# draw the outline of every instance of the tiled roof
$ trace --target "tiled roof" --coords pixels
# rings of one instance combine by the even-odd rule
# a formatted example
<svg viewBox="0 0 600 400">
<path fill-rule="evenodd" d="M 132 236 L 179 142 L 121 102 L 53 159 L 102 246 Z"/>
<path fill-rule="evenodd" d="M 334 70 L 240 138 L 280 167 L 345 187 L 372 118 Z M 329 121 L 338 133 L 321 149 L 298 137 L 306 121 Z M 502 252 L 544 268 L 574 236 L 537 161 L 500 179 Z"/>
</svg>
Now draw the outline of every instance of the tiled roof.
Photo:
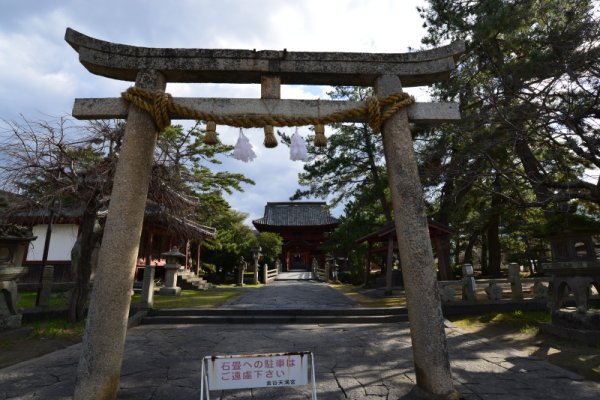
<svg viewBox="0 0 600 400">
<path fill-rule="evenodd" d="M 145 208 L 145 219 L 148 219 L 165 224 L 167 228 L 175 232 L 180 235 L 193 239 L 215 238 L 216 234 L 215 228 L 202 225 L 196 221 L 186 218 L 177 217 L 168 213 L 163 205 L 147 200 Z M 42 208 L 25 208 L 22 210 L 14 211 L 7 215 L 7 219 L 9 222 L 25 224 L 47 223 L 50 216 L 50 210 Z M 84 210 L 83 207 L 62 207 L 54 213 L 55 221 L 63 219 L 72 220 L 77 221 L 82 215 Z M 108 214 L 108 208 L 104 207 L 96 213 L 99 219 L 105 219 Z"/>
<path fill-rule="evenodd" d="M 284 226 L 312 226 L 337 225 L 340 221 L 336 218 L 332 217 L 326 207 L 325 202 L 269 202 L 265 207 L 265 212 L 264 217 L 253 221 L 253 225 Z"/>
<path fill-rule="evenodd" d="M 361 243 L 367 241 L 381 241 L 388 240 L 391 234 L 394 239 L 396 236 L 396 229 L 394 221 L 390 221 L 380 228 L 372 232 L 367 235 L 362 237 L 355 240 L 355 243 Z M 448 226 L 432 220 L 428 219 L 428 224 L 429 232 L 430 236 L 435 235 L 450 235 L 455 233 L 455 230 Z"/>
</svg>

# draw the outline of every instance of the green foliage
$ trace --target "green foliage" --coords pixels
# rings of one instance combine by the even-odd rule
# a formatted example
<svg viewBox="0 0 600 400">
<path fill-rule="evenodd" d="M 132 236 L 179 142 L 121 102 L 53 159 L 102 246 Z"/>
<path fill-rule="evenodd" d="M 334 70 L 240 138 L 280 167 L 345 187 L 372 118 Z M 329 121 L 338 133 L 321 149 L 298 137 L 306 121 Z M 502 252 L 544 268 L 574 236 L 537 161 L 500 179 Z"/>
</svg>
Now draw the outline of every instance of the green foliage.
<svg viewBox="0 0 600 400">
<path fill-rule="evenodd" d="M 548 323 L 552 320 L 549 311 L 528 311 L 516 310 L 511 312 L 487 313 L 475 316 L 451 318 L 453 322 L 462 327 L 469 327 L 474 325 L 484 323 L 493 323 L 512 327 L 518 329 L 523 332 L 525 332 L 538 325 L 539 322 Z"/>
<path fill-rule="evenodd" d="M 380 212 L 386 215 L 386 219 L 391 219 L 389 200 L 386 196 L 387 180 L 385 169 L 381 135 L 373 135 L 368 124 L 333 124 L 335 134 L 329 135 L 327 148 L 316 148 L 309 140 L 307 144 L 309 157 L 304 166 L 304 171 L 299 174 L 299 184 L 309 188 L 305 190 L 298 190 L 291 199 L 295 200 L 310 197 L 327 198 L 333 207 L 341 203 L 347 204 L 352 199 L 357 202 L 359 207 L 374 204 L 380 207 Z M 353 87 L 337 87 L 328 95 L 335 100 L 347 100 L 360 101 L 372 94 L 372 89 Z"/>
<path fill-rule="evenodd" d="M 82 337 L 85 326 L 85 321 L 71 322 L 64 318 L 51 318 L 34 321 L 36 322 L 23 324 L 26 326 L 31 326 L 34 330 L 35 337 L 42 339 L 77 339 Z"/>
<path fill-rule="evenodd" d="M 357 207 L 355 202 L 349 202 L 340 218 L 340 223 L 336 229 L 331 233 L 327 240 L 323 245 L 324 250 L 329 254 L 333 254 L 347 258 L 347 263 L 340 265 L 340 270 L 338 274 L 339 280 L 346 283 L 356 284 L 363 283 L 364 279 L 364 270 L 367 260 L 367 251 L 368 247 L 366 243 L 356 243 L 357 239 L 365 236 L 385 224 L 385 217 L 381 214 L 381 210 L 373 204 L 363 207 Z"/>
<path fill-rule="evenodd" d="M 192 211 L 200 221 L 210 221 L 212 216 L 226 211 L 229 206 L 222 196 L 224 192 L 230 194 L 234 191 L 243 191 L 242 184 L 255 184 L 242 174 L 223 172 L 213 172 L 210 166 L 222 163 L 216 157 L 231 151 L 233 147 L 219 143 L 213 146 L 204 144 L 203 140 L 205 133 L 200 127 L 201 124 L 197 123 L 185 131 L 181 125 L 175 125 L 168 128 L 160 135 L 157 144 L 156 159 L 153 174 L 159 181 L 165 183 L 178 193 L 198 198 L 198 206 Z M 161 189 L 159 185 L 154 194 L 160 197 Z"/>
<path fill-rule="evenodd" d="M 345 284 L 334 284 L 329 286 L 341 292 L 354 301 L 362 307 L 371 308 L 406 307 L 406 298 L 403 296 L 390 296 L 382 298 L 370 296 L 359 292 L 356 287 Z"/>
<path fill-rule="evenodd" d="M 545 237 L 568 233 L 579 233 L 596 234 L 600 233 L 600 222 L 596 219 L 583 215 L 565 213 L 552 216 L 544 224 L 537 226 L 533 229 L 534 235 L 540 237 Z"/>
<path fill-rule="evenodd" d="M 250 260 L 250 248 L 255 244 L 255 238 L 251 229 L 244 224 L 246 215 L 231 209 L 223 197 L 223 193 L 233 193 L 233 191 L 243 191 L 242 184 L 254 184 L 254 182 L 241 174 L 225 172 L 214 172 L 210 166 L 221 163 L 216 156 L 230 152 L 233 147 L 219 143 L 214 146 L 204 145 L 203 140 L 205 133 L 198 123 L 185 131 L 181 125 L 170 126 L 158 139 L 156 162 L 154 173 L 180 194 L 184 194 L 197 200 L 197 205 L 191 209 L 181 208 L 185 217 L 195 219 L 215 228 L 217 232 L 216 238 L 203 242 L 206 249 L 202 251 L 203 271 L 212 281 L 219 282 L 232 275 L 240 255 L 244 255 L 246 259 Z"/>
<path fill-rule="evenodd" d="M 256 243 L 256 238 L 251 228 L 243 223 L 247 215 L 230 209 L 226 209 L 217 214 L 213 215 L 207 222 L 218 230 L 216 238 L 206 242 L 206 246 L 207 250 L 203 252 L 203 260 L 216 266 L 216 275 L 212 275 L 216 281 L 223 281 L 228 275 L 232 278 L 240 256 L 244 256 L 247 261 L 251 260 L 251 249 Z"/>
<path fill-rule="evenodd" d="M 260 246 L 262 250 L 261 251 L 263 255 L 263 264 L 266 263 L 269 265 L 269 268 L 273 268 L 278 257 L 281 254 L 283 241 L 282 237 L 279 234 L 270 232 L 259 232 L 256 236 L 256 245 Z"/>
<path fill-rule="evenodd" d="M 356 286 L 360 285 L 364 283 L 364 268 L 356 264 L 352 264 L 353 267 L 347 271 L 338 272 L 338 281 L 342 283 Z"/>
<path fill-rule="evenodd" d="M 532 256 L 532 227 L 543 224 L 545 216 L 570 212 L 578 201 L 580 209 L 595 209 L 600 202 L 598 183 L 586 179 L 586 170 L 600 166 L 598 113 L 600 72 L 596 62 L 600 58 L 598 14 L 592 11 L 593 1 L 537 0 L 514 1 L 486 0 L 460 2 L 445 0 L 430 0 L 428 6 L 420 9 L 428 33 L 422 43 L 439 47 L 448 40 L 461 39 L 466 40 L 466 52 L 449 80 L 433 87 L 433 98 L 438 101 L 460 101 L 462 119 L 459 123 L 415 130 L 421 175 L 430 201 L 430 210 L 440 222 L 451 224 L 458 232 L 455 260 L 471 245 L 491 248 L 499 242 L 507 260 Z"/>
<path fill-rule="evenodd" d="M 164 296 L 158 295 L 154 296 L 154 308 L 160 309 L 169 308 L 212 308 L 220 306 L 228 300 L 240 295 L 241 291 L 230 290 L 208 291 L 186 290 L 182 290 L 179 296 Z M 140 300 L 140 294 L 136 294 L 132 296 L 131 303 L 134 307 Z"/>
<path fill-rule="evenodd" d="M 18 294 L 17 309 L 30 309 L 36 307 L 36 302 L 37 292 L 33 291 L 20 291 Z M 65 307 L 68 303 L 64 293 L 53 293 L 50 299 L 50 306 Z"/>
</svg>

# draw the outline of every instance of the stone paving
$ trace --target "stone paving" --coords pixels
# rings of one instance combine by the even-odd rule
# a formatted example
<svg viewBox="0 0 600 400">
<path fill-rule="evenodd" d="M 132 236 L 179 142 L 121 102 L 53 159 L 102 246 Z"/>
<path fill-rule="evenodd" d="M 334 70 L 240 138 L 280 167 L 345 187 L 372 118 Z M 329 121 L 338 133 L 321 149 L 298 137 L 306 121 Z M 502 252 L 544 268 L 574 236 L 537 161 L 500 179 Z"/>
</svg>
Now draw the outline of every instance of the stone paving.
<svg viewBox="0 0 600 400">
<path fill-rule="evenodd" d="M 152 400 L 173 399 L 181 400 L 199 399 L 201 359 L 207 355 L 299 351 L 312 351 L 315 356 L 318 399 L 350 399 L 385 400 L 418 398 L 414 391 L 414 372 L 408 323 L 373 325 L 152 325 L 133 328 L 128 333 L 118 399 Z M 584 380 L 579 376 L 532 357 L 527 357 L 515 350 L 504 347 L 449 326 L 447 330 L 449 350 L 456 387 L 466 399 L 599 399 L 600 384 Z M 69 399 L 72 392 L 80 344 L 21 364 L 0 370 L 0 399 Z M 322 284 L 311 283 L 296 287 L 299 283 L 286 282 L 248 291 L 246 296 L 256 304 L 268 301 L 268 295 L 281 297 L 283 292 L 300 296 L 304 288 L 323 301 L 313 300 L 324 307 L 328 304 L 341 304 L 336 292 Z M 291 389 L 273 388 L 212 392 L 211 399 L 310 399 L 310 386 Z M 294 305 L 293 300 L 281 300 L 281 304 Z M 297 306 L 303 305 L 304 298 L 297 298 Z"/>
<path fill-rule="evenodd" d="M 221 307 L 226 308 L 263 309 L 340 309 L 358 306 L 346 296 L 334 289 L 322 283 L 308 280 L 299 281 L 289 280 L 283 281 L 276 281 L 259 289 L 245 289 L 244 295 L 231 299 Z"/>
</svg>

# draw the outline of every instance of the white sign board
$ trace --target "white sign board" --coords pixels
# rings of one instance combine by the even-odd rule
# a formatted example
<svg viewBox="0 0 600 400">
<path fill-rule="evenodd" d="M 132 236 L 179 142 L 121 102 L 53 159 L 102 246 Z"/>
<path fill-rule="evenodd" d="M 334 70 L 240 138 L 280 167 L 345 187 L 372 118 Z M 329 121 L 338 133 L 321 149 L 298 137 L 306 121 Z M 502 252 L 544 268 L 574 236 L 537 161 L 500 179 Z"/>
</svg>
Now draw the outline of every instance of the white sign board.
<svg viewBox="0 0 600 400">
<path fill-rule="evenodd" d="M 266 387 L 295 386 L 308 384 L 309 358 L 309 353 L 279 353 L 276 354 L 233 356 L 215 356 L 206 358 L 207 366 L 208 384 L 211 390 L 219 390 Z"/>
</svg>

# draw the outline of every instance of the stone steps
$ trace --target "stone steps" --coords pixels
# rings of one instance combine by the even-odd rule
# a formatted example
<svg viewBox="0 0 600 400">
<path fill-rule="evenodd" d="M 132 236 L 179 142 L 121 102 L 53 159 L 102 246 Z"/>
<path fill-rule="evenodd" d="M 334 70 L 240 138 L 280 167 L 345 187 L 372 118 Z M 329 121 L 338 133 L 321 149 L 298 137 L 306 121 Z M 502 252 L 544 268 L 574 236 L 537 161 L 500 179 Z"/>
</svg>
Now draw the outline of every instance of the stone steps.
<svg viewBox="0 0 600 400">
<path fill-rule="evenodd" d="M 355 308 L 351 309 L 258 309 L 254 310 L 248 309 L 173 309 L 149 310 L 148 314 L 142 319 L 141 324 L 145 325 L 154 324 L 371 324 L 404 322 L 408 321 L 407 309 L 403 308 L 386 308 L 376 309 Z"/>
<path fill-rule="evenodd" d="M 178 271 L 178 286 L 186 290 L 207 290 L 215 287 L 214 285 L 208 282 L 204 279 L 198 276 L 194 273 L 190 271 Z"/>
</svg>

